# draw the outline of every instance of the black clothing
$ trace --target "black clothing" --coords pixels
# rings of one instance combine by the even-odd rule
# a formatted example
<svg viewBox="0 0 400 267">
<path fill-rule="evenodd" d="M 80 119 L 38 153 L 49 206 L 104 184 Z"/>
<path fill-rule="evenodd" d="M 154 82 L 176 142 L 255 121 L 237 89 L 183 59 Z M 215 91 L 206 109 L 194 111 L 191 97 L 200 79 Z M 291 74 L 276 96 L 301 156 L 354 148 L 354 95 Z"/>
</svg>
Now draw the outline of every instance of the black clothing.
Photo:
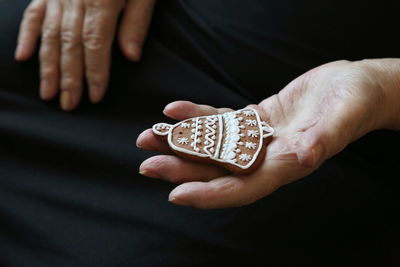
<svg viewBox="0 0 400 267">
<path fill-rule="evenodd" d="M 175 185 L 139 176 L 138 165 L 153 153 L 135 148 L 136 136 L 154 123 L 165 120 L 161 111 L 168 102 L 181 99 L 222 107 L 240 108 L 250 103 L 256 103 L 277 92 L 293 79 L 311 68 L 330 61 L 341 59 L 353 60 L 376 57 L 400 57 L 400 26 L 398 22 L 399 1 L 329 1 L 215 0 L 159 1 L 142 61 L 136 64 L 126 61 L 116 47 L 114 51 L 109 90 L 103 103 L 91 105 L 85 96 L 78 110 L 68 113 L 59 110 L 58 101 L 44 102 L 38 98 L 38 56 L 26 63 L 16 63 L 13 58 L 18 28 L 22 13 L 29 1 L 2 0 L 0 7 L 0 266 L 203 266 L 208 265 L 247 266 L 381 266 L 398 261 L 395 244 L 399 237 L 396 216 L 400 199 L 398 192 L 399 176 L 398 151 L 400 147 L 400 133 L 392 131 L 377 131 L 364 137 L 327 162 L 316 173 L 283 188 L 254 204 L 239 208 L 204 211 L 170 204 L 166 198 Z"/>
</svg>

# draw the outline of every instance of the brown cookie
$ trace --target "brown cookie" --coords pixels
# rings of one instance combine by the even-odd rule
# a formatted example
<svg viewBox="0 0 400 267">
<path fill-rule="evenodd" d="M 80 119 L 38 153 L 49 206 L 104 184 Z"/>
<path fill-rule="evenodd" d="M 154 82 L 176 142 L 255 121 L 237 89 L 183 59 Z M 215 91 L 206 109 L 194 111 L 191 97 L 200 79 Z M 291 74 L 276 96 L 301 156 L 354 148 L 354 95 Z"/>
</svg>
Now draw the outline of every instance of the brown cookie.
<svg viewBox="0 0 400 267">
<path fill-rule="evenodd" d="M 164 140 L 166 138 L 169 145 L 176 154 L 189 159 L 197 161 L 219 165 L 235 173 L 248 173 L 256 169 L 260 164 L 265 156 L 266 146 L 273 134 L 274 130 L 265 122 L 261 121 L 260 117 L 257 111 L 253 109 L 247 108 L 239 110 L 216 115 L 196 117 L 182 121 L 174 125 L 163 123 L 159 123 L 153 126 L 153 133 Z"/>
</svg>

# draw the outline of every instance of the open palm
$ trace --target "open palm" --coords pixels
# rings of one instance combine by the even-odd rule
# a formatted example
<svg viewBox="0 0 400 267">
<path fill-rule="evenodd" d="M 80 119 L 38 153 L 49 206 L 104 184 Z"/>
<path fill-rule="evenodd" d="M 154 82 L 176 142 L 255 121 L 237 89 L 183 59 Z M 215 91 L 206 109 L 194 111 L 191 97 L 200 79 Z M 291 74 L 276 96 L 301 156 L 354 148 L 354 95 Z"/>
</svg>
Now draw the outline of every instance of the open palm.
<svg viewBox="0 0 400 267">
<path fill-rule="evenodd" d="M 255 171 L 246 175 L 234 175 L 219 167 L 195 162 L 173 155 L 167 145 L 155 137 L 150 129 L 142 133 L 136 142 L 139 148 L 159 151 L 164 154 L 147 159 L 140 167 L 140 172 L 145 176 L 164 179 L 171 182 L 180 184 L 170 194 L 169 200 L 175 204 L 192 206 L 200 208 L 217 208 L 239 206 L 251 203 L 269 194 L 284 185 L 306 176 L 315 170 L 328 158 L 338 153 L 350 143 L 368 132 L 383 126 L 385 115 L 381 106 L 385 104 L 378 81 L 374 80 L 370 69 L 359 63 L 344 61 L 337 61 L 318 67 L 304 74 L 286 86 L 281 92 L 266 99 L 258 105 L 251 105 L 251 107 L 258 110 L 262 119 L 268 122 L 275 130 L 273 140 L 267 147 L 267 152 L 263 164 Z M 163 112 L 171 118 L 178 120 L 226 112 L 231 110 L 226 108 L 219 109 L 204 105 L 200 105 L 185 101 L 179 101 L 169 104 Z"/>
</svg>

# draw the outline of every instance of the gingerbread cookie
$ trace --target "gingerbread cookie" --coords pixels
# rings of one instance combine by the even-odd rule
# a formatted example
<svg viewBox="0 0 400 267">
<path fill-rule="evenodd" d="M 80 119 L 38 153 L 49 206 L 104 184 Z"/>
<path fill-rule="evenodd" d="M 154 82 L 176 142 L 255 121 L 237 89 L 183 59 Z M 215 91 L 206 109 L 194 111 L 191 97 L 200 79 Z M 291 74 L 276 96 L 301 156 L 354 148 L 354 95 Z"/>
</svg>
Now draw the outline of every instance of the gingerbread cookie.
<svg viewBox="0 0 400 267">
<path fill-rule="evenodd" d="M 265 155 L 268 137 L 272 137 L 274 130 L 265 122 L 261 120 L 257 111 L 253 109 L 247 108 L 239 110 L 216 115 L 196 117 L 182 121 L 174 125 L 163 123 L 159 123 L 153 126 L 153 133 L 164 140 L 167 137 L 168 144 L 175 153 L 188 159 L 220 165 L 233 172 L 240 173 L 247 173 L 252 171 L 257 168 L 262 161 Z"/>
</svg>

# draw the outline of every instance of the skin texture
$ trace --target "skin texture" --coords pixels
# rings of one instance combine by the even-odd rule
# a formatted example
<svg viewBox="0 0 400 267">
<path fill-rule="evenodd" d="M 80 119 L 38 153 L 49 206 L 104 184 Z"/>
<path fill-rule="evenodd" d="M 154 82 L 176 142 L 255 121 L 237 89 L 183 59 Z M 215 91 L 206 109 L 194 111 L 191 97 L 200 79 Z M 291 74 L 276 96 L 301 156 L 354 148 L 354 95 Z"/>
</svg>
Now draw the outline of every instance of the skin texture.
<svg viewBox="0 0 400 267">
<path fill-rule="evenodd" d="M 278 93 L 251 107 L 257 109 L 263 119 L 268 121 L 275 130 L 274 138 L 267 148 L 267 155 L 259 169 L 248 175 L 233 175 L 219 167 L 198 163 L 177 157 L 171 154 L 167 145 L 156 138 L 150 129 L 143 132 L 137 139 L 137 146 L 144 149 L 160 151 L 165 154 L 149 158 L 140 165 L 140 173 L 149 177 L 162 179 L 179 184 L 169 195 L 169 201 L 179 205 L 191 206 L 203 209 L 222 208 L 246 205 L 266 196 L 281 187 L 313 172 L 327 159 L 342 151 L 348 144 L 373 130 L 385 128 L 400 129 L 399 107 L 400 95 L 400 59 L 381 59 L 354 62 L 338 61 L 326 64 L 311 70 L 294 80 Z M 218 109 L 185 101 L 177 101 L 166 106 L 164 113 L 171 118 L 178 120 L 194 117 L 226 112 L 226 108 Z"/>
<path fill-rule="evenodd" d="M 40 95 L 43 100 L 49 100 L 55 98 L 59 92 L 60 103 L 63 110 L 70 111 L 77 107 L 81 98 L 85 80 L 86 80 L 90 99 L 94 104 L 100 102 L 103 98 L 107 88 L 111 58 L 111 48 L 116 33 L 118 33 L 118 38 L 121 49 L 126 57 L 133 61 L 139 61 L 156 0 L 33 0 L 27 8 L 21 23 L 15 57 L 19 61 L 25 61 L 32 57 L 36 49 L 39 38 L 40 42 L 40 73 L 41 77 L 40 90 Z M 121 24 L 117 30 L 117 21 L 120 14 L 122 14 Z"/>
</svg>

